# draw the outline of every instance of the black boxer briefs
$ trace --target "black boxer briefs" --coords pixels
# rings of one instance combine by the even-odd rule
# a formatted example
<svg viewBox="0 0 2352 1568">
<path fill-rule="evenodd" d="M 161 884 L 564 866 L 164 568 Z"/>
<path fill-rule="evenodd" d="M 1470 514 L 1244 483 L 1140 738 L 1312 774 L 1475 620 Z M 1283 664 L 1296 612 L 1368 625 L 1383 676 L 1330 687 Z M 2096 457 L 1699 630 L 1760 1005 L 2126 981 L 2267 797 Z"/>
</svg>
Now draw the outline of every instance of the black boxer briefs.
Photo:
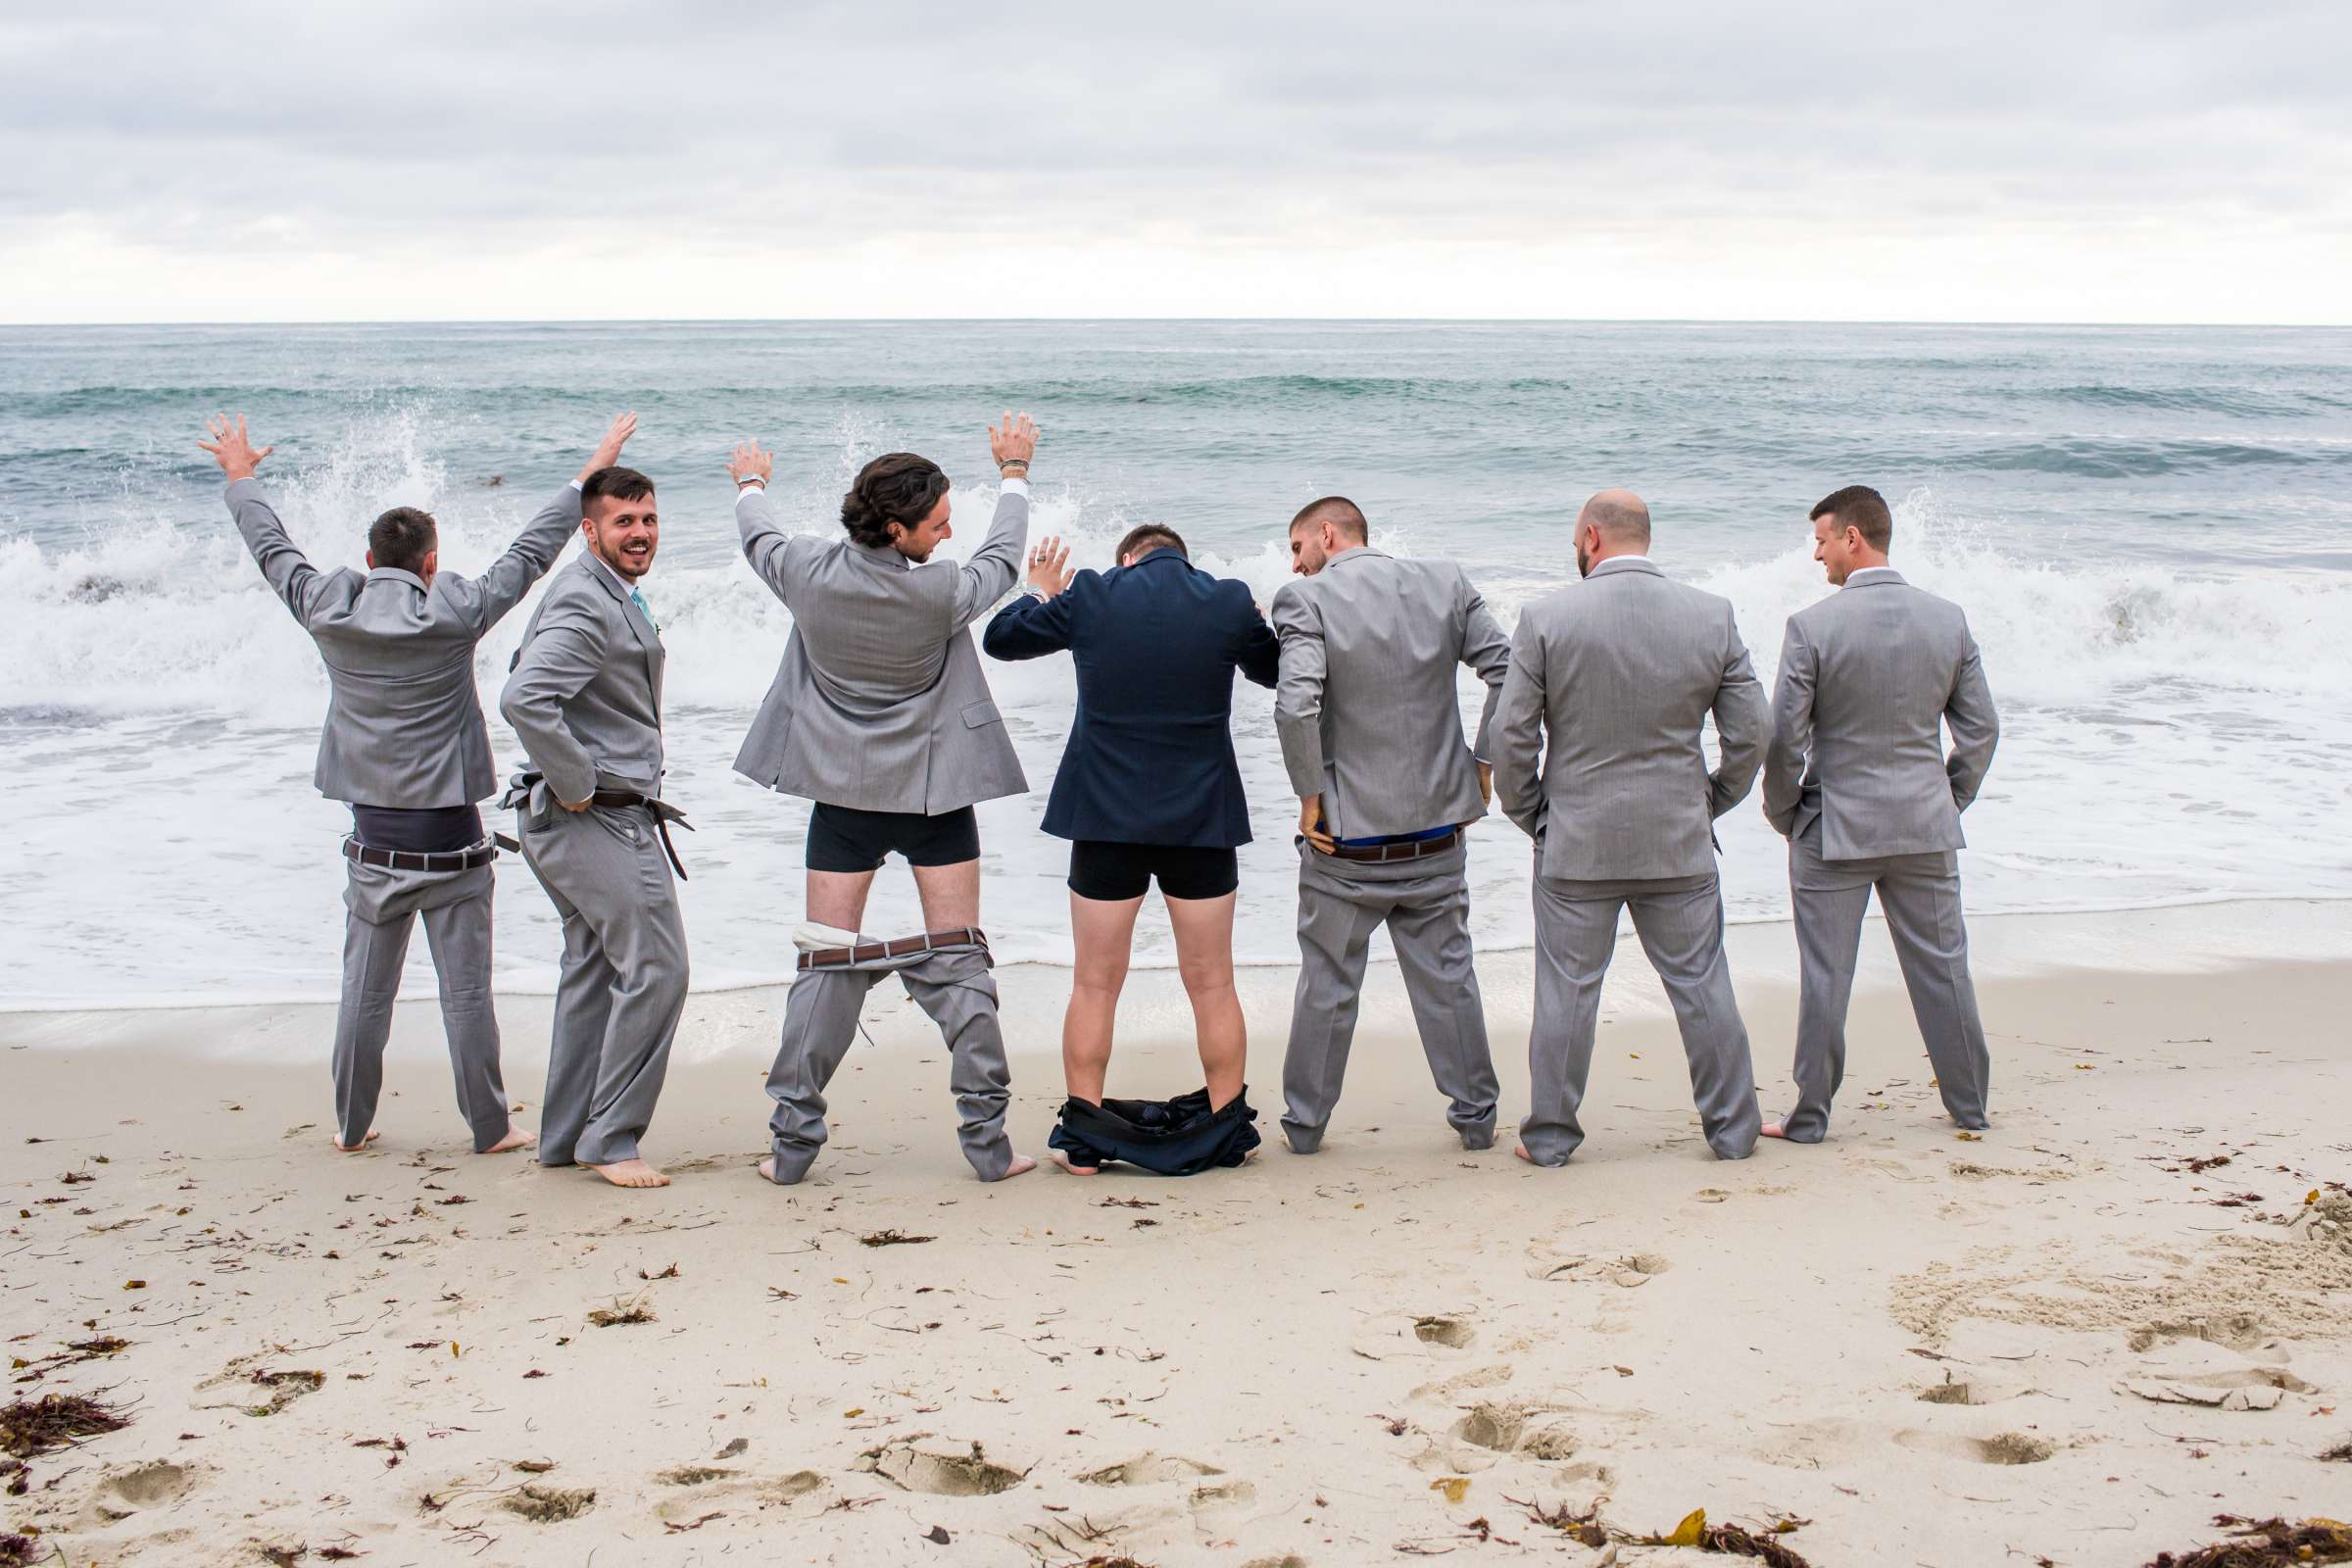
<svg viewBox="0 0 2352 1568">
<path fill-rule="evenodd" d="M 1072 842 L 1068 886 L 1078 897 L 1116 903 L 1144 896 L 1155 878 L 1164 898 L 1184 900 L 1213 899 L 1233 893 L 1238 889 L 1238 857 L 1233 847 L 1162 846 L 1080 840 Z"/>
<path fill-rule="evenodd" d="M 845 873 L 868 872 L 879 868 L 888 855 L 896 852 L 915 866 L 949 865 L 978 858 L 980 851 L 975 811 L 968 806 L 937 815 L 908 812 L 877 811 L 818 803 L 812 810 L 806 842 L 806 866 L 812 870 Z"/>
</svg>

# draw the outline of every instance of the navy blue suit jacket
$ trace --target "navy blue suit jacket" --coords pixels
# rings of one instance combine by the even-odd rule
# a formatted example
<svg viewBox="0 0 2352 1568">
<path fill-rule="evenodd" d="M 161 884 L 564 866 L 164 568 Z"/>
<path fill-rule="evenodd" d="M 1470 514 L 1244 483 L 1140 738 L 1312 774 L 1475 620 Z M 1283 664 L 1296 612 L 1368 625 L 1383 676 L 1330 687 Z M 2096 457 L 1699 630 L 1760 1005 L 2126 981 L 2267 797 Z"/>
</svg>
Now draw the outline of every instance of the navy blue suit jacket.
<svg viewBox="0 0 2352 1568">
<path fill-rule="evenodd" d="M 1256 609 L 1247 584 L 1201 572 L 1171 548 L 1107 572 L 1080 571 L 1066 590 L 1050 601 L 1025 594 L 998 612 L 986 628 L 982 646 L 992 658 L 1022 661 L 1067 650 L 1074 655 L 1078 689 L 1076 713 L 1042 826 L 1048 834 L 1074 840 L 1227 848 L 1250 841 L 1247 803 L 1229 732 L 1234 671 L 1267 688 L 1279 679 L 1279 642 Z"/>
</svg>

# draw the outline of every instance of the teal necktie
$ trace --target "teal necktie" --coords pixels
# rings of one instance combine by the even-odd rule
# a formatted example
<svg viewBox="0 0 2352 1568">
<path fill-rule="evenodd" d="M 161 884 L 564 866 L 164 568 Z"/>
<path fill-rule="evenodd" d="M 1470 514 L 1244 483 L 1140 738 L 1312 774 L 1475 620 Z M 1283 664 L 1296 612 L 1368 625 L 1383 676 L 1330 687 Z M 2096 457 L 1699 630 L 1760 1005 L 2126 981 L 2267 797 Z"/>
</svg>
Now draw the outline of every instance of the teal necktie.
<svg viewBox="0 0 2352 1568">
<path fill-rule="evenodd" d="M 652 628 L 659 634 L 659 623 L 655 618 L 647 601 L 639 589 L 631 586 L 629 598 Z"/>
</svg>

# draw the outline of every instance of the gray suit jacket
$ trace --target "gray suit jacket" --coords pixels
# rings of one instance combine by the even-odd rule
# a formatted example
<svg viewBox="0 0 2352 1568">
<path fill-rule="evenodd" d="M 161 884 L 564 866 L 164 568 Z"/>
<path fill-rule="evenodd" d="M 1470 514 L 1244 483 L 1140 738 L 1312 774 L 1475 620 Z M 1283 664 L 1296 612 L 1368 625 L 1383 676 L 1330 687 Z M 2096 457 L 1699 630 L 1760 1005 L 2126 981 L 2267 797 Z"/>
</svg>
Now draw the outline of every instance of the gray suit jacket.
<svg viewBox="0 0 2352 1568">
<path fill-rule="evenodd" d="M 1713 822 L 1748 794 L 1762 760 L 1770 716 L 1727 600 L 1672 581 L 1643 557 L 1617 557 L 1598 564 L 1590 576 L 1527 608 L 1516 631 L 1496 727 L 1495 787 L 1506 813 L 1539 841 L 1538 875 L 1548 879 L 1612 880 L 1682 878 L 1715 871 Z M 1701 746 L 1701 723 L 1711 710 L 1720 744 L 1720 765 L 1709 774 Z"/>
<path fill-rule="evenodd" d="M 1981 788 L 1998 740 L 1998 719 L 1977 647 L 1960 607 L 1911 586 L 1889 567 L 1855 574 L 1841 590 L 1788 618 L 1776 687 L 1776 732 L 1766 761 L 1763 800 L 1766 816 L 1781 833 L 1794 838 L 1818 816 L 1823 825 L 1821 856 L 1832 860 L 1956 850 L 1965 843 L 1958 818 Z M 1950 730 L 1951 752 L 1945 757 L 1939 723 Z"/>
<path fill-rule="evenodd" d="M 476 644 L 553 564 L 581 518 L 580 493 L 566 485 L 536 516 L 504 555 L 477 579 L 438 571 L 429 587 L 413 573 L 392 568 L 317 570 L 288 537 L 258 479 L 241 479 L 227 486 L 225 501 L 265 578 L 314 639 L 328 671 L 331 693 L 318 756 L 316 785 L 324 796 L 348 803 L 414 810 L 475 804 L 495 791 L 496 778 L 472 666 Z"/>
<path fill-rule="evenodd" d="M 1013 585 L 1024 551 L 1029 506 L 1026 485 L 1013 481 L 1002 488 L 989 535 L 967 563 L 909 565 L 896 550 L 783 532 L 763 492 L 748 491 L 736 503 L 745 558 L 791 613 L 793 623 L 776 676 L 735 760 L 736 771 L 781 793 L 859 809 L 939 814 L 982 801 L 1024 793 L 1027 784 L 966 628 Z"/>
<path fill-rule="evenodd" d="M 599 787 L 619 787 L 657 795 L 664 765 L 660 709 L 665 654 L 655 627 L 637 611 L 614 573 L 584 550 L 569 568 L 554 577 L 514 660 L 499 705 L 546 785 L 561 801 L 584 801 Z"/>
<path fill-rule="evenodd" d="M 1397 559 L 1360 546 L 1332 558 L 1318 574 L 1290 582 L 1274 597 L 1271 619 L 1282 645 L 1275 721 L 1292 786 L 1300 799 L 1321 793 L 1325 822 L 1337 838 L 1388 836 L 1474 820 L 1486 814 L 1475 762 L 1491 759 L 1491 730 L 1509 660 L 1509 642 L 1477 591 L 1453 563 Z M 1464 745 L 1455 681 L 1456 664 L 1470 665 L 1489 687 L 1474 747 Z"/>
</svg>

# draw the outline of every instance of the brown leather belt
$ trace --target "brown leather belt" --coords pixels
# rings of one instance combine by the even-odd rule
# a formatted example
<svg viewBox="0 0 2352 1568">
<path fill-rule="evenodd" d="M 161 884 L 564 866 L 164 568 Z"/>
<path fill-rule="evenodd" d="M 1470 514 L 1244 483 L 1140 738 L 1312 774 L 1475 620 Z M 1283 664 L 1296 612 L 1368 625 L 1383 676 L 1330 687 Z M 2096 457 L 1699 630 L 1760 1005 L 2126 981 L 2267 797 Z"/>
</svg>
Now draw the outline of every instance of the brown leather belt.
<svg viewBox="0 0 2352 1568">
<path fill-rule="evenodd" d="M 347 858 L 362 864 L 389 869 L 427 872 L 447 872 L 466 870 L 489 864 L 496 858 L 497 848 L 487 842 L 462 851 L 440 852 L 415 852 L 390 850 L 362 845 L 355 839 L 346 837 L 343 847 Z"/>
<path fill-rule="evenodd" d="M 661 845 L 673 870 L 681 881 L 689 879 L 670 838 L 669 823 L 673 819 L 692 832 L 692 825 L 684 820 L 683 813 L 657 797 L 630 790 L 600 788 L 593 791 L 590 800 L 593 806 L 616 808 L 644 808 L 653 818 Z"/>
<path fill-rule="evenodd" d="M 924 933 L 914 936 L 848 947 L 800 953 L 798 959 L 798 969 L 838 968 L 948 948 L 974 947 L 987 951 L 988 945 L 984 932 L 975 925 Z"/>
<path fill-rule="evenodd" d="M 1440 837 L 1377 845 L 1354 846 L 1336 844 L 1328 854 L 1333 858 L 1351 861 L 1384 862 L 1410 860 L 1450 851 L 1460 843 L 1463 831 L 1458 827 Z"/>
</svg>

